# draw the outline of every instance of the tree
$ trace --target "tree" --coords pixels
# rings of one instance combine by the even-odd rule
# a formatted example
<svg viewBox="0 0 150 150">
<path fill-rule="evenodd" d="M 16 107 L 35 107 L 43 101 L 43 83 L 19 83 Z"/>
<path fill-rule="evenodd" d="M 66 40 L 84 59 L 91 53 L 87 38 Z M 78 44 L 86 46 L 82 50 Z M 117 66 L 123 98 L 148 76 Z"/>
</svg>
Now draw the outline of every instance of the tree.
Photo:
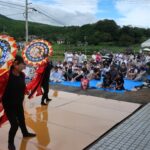
<svg viewBox="0 0 150 150">
<path fill-rule="evenodd" d="M 127 34 L 122 34 L 119 41 L 119 44 L 123 46 L 128 46 L 134 43 L 134 39 L 130 36 Z"/>
<path fill-rule="evenodd" d="M 103 32 L 108 33 L 111 35 L 112 39 L 112 40 L 116 40 L 118 36 L 118 32 L 120 28 L 116 23 L 116 22 L 112 20 L 108 20 L 107 19 L 99 21 L 94 25 L 96 30 Z"/>
</svg>

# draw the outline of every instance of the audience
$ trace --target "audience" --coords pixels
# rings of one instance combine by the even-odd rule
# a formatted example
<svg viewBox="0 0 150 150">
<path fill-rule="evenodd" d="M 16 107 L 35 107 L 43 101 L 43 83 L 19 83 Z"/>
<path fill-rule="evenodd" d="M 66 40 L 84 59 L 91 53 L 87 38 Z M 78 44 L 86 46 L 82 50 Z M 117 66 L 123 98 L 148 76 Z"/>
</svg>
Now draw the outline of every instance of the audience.
<svg viewBox="0 0 150 150">
<path fill-rule="evenodd" d="M 91 57 L 88 60 L 86 55 L 80 52 L 79 53 L 75 52 L 74 53 L 70 52 L 65 52 L 64 57 L 65 57 L 63 62 L 59 60 L 56 64 L 56 67 L 52 70 L 50 78 L 50 80 L 54 82 L 69 81 L 81 81 L 82 79 L 86 79 L 89 81 L 94 79 L 95 80 L 100 81 L 102 78 L 102 83 L 98 84 L 97 86 L 99 87 L 116 89 L 117 90 L 123 90 L 124 88 L 124 79 L 126 79 L 140 81 L 146 80 L 146 75 L 150 74 L 149 67 L 148 68 L 146 64 L 148 64 L 150 60 L 150 54 L 131 54 L 129 55 L 121 53 L 112 54 L 112 53 L 108 54 L 103 57 L 100 52 L 94 52 Z"/>
</svg>

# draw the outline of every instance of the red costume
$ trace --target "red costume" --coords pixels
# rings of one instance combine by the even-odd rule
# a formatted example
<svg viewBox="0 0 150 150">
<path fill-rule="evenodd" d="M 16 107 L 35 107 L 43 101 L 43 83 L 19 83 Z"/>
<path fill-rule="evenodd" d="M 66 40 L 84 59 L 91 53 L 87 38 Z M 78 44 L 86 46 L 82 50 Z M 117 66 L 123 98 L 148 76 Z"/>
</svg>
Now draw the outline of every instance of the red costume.
<svg viewBox="0 0 150 150">
<path fill-rule="evenodd" d="M 6 88 L 9 77 L 9 71 L 8 71 L 1 76 L 0 77 L 0 128 L 1 126 L 1 125 L 7 121 L 7 117 L 4 111 L 4 109 L 2 103 L 2 98 L 5 91 L 5 87 Z"/>
<path fill-rule="evenodd" d="M 28 83 L 26 87 L 27 87 L 27 91 L 30 93 L 28 97 L 29 99 L 33 97 L 35 93 L 37 97 L 38 96 L 43 94 L 41 87 L 42 82 L 46 66 L 48 65 L 46 64 L 39 66 L 37 70 L 36 71 L 35 75 L 31 82 Z"/>
</svg>

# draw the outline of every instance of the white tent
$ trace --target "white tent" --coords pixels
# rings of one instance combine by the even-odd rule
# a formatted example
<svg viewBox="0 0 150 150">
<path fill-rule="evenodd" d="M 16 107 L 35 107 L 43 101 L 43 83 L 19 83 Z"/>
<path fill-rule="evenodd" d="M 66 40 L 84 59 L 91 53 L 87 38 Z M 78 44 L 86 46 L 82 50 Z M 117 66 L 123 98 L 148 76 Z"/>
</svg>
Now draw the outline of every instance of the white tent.
<svg viewBox="0 0 150 150">
<path fill-rule="evenodd" d="M 141 48 L 150 48 L 150 39 L 147 40 L 141 44 Z"/>
<path fill-rule="evenodd" d="M 150 52 L 150 48 L 144 48 L 141 50 L 145 51 Z"/>
</svg>

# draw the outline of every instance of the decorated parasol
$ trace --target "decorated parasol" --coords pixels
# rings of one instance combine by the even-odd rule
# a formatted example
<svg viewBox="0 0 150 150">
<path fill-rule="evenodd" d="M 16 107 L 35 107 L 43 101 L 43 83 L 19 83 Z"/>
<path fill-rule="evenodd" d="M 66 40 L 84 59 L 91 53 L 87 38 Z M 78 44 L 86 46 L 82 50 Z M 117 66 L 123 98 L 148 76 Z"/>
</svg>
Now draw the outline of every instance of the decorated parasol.
<svg viewBox="0 0 150 150">
<path fill-rule="evenodd" d="M 14 60 L 17 53 L 17 46 L 15 41 L 14 38 L 6 35 L 0 35 L 0 76 L 1 76 L 9 70 L 11 65 L 12 65 L 13 60 Z"/>
<path fill-rule="evenodd" d="M 25 63 L 31 66 L 36 66 L 44 64 L 47 60 L 46 59 L 44 56 L 46 55 L 48 56 L 52 56 L 53 52 L 52 46 L 51 43 L 48 42 L 48 41 L 37 39 L 39 40 L 34 40 L 27 45 L 23 51 L 22 55 L 24 59 Z"/>
</svg>

